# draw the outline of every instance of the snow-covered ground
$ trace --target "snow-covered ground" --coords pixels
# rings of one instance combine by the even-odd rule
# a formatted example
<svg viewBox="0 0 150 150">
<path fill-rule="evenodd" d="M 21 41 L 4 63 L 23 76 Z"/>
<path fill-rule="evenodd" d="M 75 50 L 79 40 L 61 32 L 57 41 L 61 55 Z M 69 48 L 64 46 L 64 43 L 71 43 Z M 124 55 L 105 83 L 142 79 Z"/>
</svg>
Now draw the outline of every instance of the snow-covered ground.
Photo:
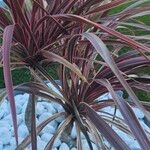
<svg viewBox="0 0 150 150">
<path fill-rule="evenodd" d="M 14 133 L 13 129 L 11 116 L 10 111 L 10 106 L 8 101 L 4 100 L 0 107 L 0 150 L 15 150 L 15 142 Z M 19 138 L 19 142 L 21 142 L 28 134 L 28 130 L 25 124 L 25 120 L 24 116 L 26 107 L 28 102 L 29 95 L 25 93 L 26 94 L 19 94 L 15 96 L 15 99 L 17 111 L 18 128 Z M 43 102 L 45 101 L 41 101 L 37 103 L 36 116 L 36 121 L 38 125 L 40 123 L 44 120 L 50 116 L 55 113 L 64 111 L 64 110 L 59 104 L 51 102 L 52 103 Z M 44 128 L 39 135 L 37 139 L 38 149 L 39 150 L 43 150 L 47 143 L 51 138 L 59 125 L 64 119 L 65 118 L 61 117 L 53 121 Z M 136 140 L 131 137 L 130 137 L 116 128 L 113 129 L 119 134 L 117 135 L 121 136 L 130 147 L 135 150 L 140 150 L 140 148 Z M 65 143 L 64 143 L 59 139 L 57 139 L 53 146 L 53 150 L 67 150 L 71 149 L 72 150 L 76 150 L 75 146 L 71 148 Z M 150 129 L 143 121 L 144 115 L 139 109 L 135 108 L 134 107 L 134 111 L 143 127 L 150 131 Z M 75 140 L 77 135 L 76 134 L 76 130 L 75 126 L 74 126 L 71 132 L 70 138 L 71 140 Z M 82 136 L 82 140 L 83 150 L 87 150 L 89 149 L 85 139 L 83 135 Z M 109 107 L 103 109 L 103 111 L 110 112 L 108 113 L 113 113 L 115 108 Z M 98 99 L 106 99 L 111 96 L 107 94 L 103 96 Z M 117 110 L 117 114 L 120 118 L 121 117 L 121 113 Z M 94 149 L 96 150 L 96 146 L 93 144 Z"/>
</svg>

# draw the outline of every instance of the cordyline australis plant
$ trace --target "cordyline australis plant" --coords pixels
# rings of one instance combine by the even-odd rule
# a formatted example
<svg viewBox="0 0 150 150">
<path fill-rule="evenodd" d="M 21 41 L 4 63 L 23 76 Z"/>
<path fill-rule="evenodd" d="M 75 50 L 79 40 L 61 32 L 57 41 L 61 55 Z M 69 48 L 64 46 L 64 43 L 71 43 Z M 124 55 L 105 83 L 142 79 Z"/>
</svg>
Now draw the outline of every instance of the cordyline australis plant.
<svg viewBox="0 0 150 150">
<path fill-rule="evenodd" d="M 1 36 L 3 41 L 0 53 L 0 60 L 4 70 L 4 76 L 6 88 L 1 94 L 1 103 L 6 93 L 10 102 L 17 147 L 17 149 L 23 149 L 31 143 L 33 149 L 37 149 L 37 142 L 36 137 L 45 126 L 53 120 L 61 116 L 65 116 L 65 119 L 48 143 L 45 148 L 46 150 L 51 149 L 56 138 L 69 134 L 75 121 L 77 132 L 77 149 L 82 149 L 81 138 L 81 133 L 83 133 L 91 150 L 93 149 L 92 144 L 94 142 L 98 149 L 109 149 L 108 145 L 103 141 L 107 140 L 115 149 L 130 149 L 129 145 L 124 142 L 112 128 L 115 127 L 128 134 L 135 137 L 143 150 L 148 150 L 150 146 L 150 142 L 148 137 L 150 133 L 142 128 L 132 109 L 135 106 L 142 110 L 149 121 L 150 115 L 149 116 L 150 106 L 148 103 L 140 102 L 134 92 L 135 88 L 145 91 L 150 91 L 149 79 L 145 77 L 135 76 L 135 73 L 139 70 L 150 65 L 150 46 L 148 42 L 149 38 L 147 35 L 140 36 L 136 35 L 136 30 L 146 31 L 150 31 L 150 27 L 138 21 L 137 17 L 149 14 L 150 6 L 145 4 L 146 0 L 142 1 L 130 0 L 132 1 L 120 0 L 109 1 L 103 0 L 45 0 L 4 0 L 7 6 L 6 8 L 0 8 L 0 22 Z M 30 113 L 26 113 L 26 124 L 29 130 L 30 135 L 26 137 L 20 145 L 18 145 L 18 138 L 16 112 L 13 91 L 14 89 L 23 91 L 29 93 L 30 97 L 27 109 Z M 53 101 L 62 105 L 65 111 L 51 116 L 36 127 L 36 122 L 35 117 L 36 111 L 37 95 L 47 99 L 47 102 Z M 17 68 L 28 68 L 33 76 L 34 82 L 25 83 L 16 87 L 13 87 L 10 71 Z M 61 85 L 57 84 L 47 72 L 47 67 L 57 62 L 58 74 Z M 111 114 L 102 112 L 101 109 L 110 106 L 120 109 L 123 119 Z M 116 14 L 110 15 L 109 11 L 113 8 L 126 3 L 125 9 Z M 125 90 L 131 98 L 131 102 L 126 100 L 116 94 L 117 90 Z M 112 98 L 105 101 L 98 101 L 97 98 L 107 92 L 111 93 Z M 58 92 L 48 87 L 44 80 L 51 82 L 58 91 Z M 129 49 L 128 52 L 118 55 L 123 49 Z M 127 35 L 120 33 L 120 29 L 125 29 Z"/>
</svg>

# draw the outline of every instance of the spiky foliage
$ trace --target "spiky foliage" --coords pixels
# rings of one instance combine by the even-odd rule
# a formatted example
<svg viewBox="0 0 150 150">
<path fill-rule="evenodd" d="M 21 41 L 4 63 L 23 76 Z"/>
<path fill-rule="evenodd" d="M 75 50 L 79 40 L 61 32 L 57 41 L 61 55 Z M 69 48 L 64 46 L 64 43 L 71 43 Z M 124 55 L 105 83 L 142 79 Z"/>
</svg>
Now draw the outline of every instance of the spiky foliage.
<svg viewBox="0 0 150 150">
<path fill-rule="evenodd" d="M 148 120 L 150 120 L 149 112 L 150 108 L 149 104 L 140 102 L 134 92 L 135 89 L 140 89 L 146 91 L 150 91 L 149 82 L 149 78 L 139 76 L 135 76 L 135 71 L 150 65 L 150 58 L 149 54 L 150 50 L 148 41 L 149 39 L 148 35 L 140 36 L 135 35 L 137 30 L 148 31 L 150 30 L 148 26 L 138 21 L 136 17 L 145 15 L 149 12 L 150 6 L 145 4 L 146 1 L 140 1 L 130 0 L 132 1 L 118 0 L 111 1 L 103 0 L 74 0 L 70 1 L 66 0 L 26 0 L 28 1 L 20 0 L 4 0 L 8 8 L 0 8 L 1 15 L 0 18 L 0 25 L 3 36 L 3 43 L 1 51 L 1 63 L 4 69 L 4 75 L 7 94 L 10 101 L 14 127 L 15 130 L 16 142 L 18 137 L 15 104 L 13 94 L 13 88 L 27 92 L 31 95 L 29 100 L 27 110 L 31 113 L 26 114 L 26 124 L 31 134 L 18 146 L 18 149 L 23 149 L 32 142 L 32 149 L 36 149 L 36 135 L 51 121 L 63 115 L 67 117 L 44 149 L 51 149 L 56 138 L 65 132 L 68 134 L 74 121 L 77 129 L 77 149 L 82 149 L 81 138 L 80 134 L 83 133 L 86 138 L 90 149 L 92 149 L 92 141 L 96 144 L 98 149 L 109 149 L 104 141 L 104 137 L 115 149 L 130 149 L 128 145 L 124 142 L 112 128 L 113 125 L 126 133 L 136 138 L 142 149 L 147 150 L 150 148 L 149 133 L 142 128 L 131 107 L 132 106 L 139 107 L 144 113 Z M 43 122 L 36 128 L 35 116 L 36 98 L 38 96 L 44 97 L 49 101 L 53 101 L 59 103 L 64 107 L 65 111 L 54 115 Z M 18 67 L 25 67 L 29 69 L 34 78 L 34 82 L 26 83 L 17 87 L 13 87 L 11 77 L 11 70 Z M 54 81 L 47 71 L 47 67 L 57 62 L 58 74 L 61 86 Z M 109 106 L 115 107 L 119 109 L 124 119 L 118 118 L 114 115 L 102 113 L 98 113 L 103 108 Z M 108 14 L 111 9 L 120 5 L 126 4 L 127 7 L 120 12 L 112 15 Z M 125 90 L 131 98 L 131 101 L 124 100 L 115 93 L 119 90 Z M 106 101 L 98 101 L 97 98 L 107 92 L 111 92 L 112 98 Z M 43 80 L 47 80 L 53 84 L 57 91 L 50 89 Z M 120 57 L 119 52 L 127 49 L 129 52 L 123 53 Z M 93 136 L 95 140 L 91 141 L 89 134 Z M 0 95 L 5 96 L 5 91 Z M 119 32 L 125 30 L 124 34 Z"/>
</svg>

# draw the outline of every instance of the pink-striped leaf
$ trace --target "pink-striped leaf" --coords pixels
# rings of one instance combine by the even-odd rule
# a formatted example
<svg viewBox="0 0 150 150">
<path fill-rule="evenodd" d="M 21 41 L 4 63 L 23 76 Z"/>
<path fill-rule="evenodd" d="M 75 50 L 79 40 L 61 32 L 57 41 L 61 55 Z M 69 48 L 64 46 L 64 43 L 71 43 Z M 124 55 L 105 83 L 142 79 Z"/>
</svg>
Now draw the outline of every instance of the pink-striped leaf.
<svg viewBox="0 0 150 150">
<path fill-rule="evenodd" d="M 87 112 L 87 115 L 92 122 L 101 134 L 107 139 L 109 143 L 111 143 L 113 147 L 117 150 L 121 150 L 122 149 L 129 150 L 129 147 L 128 146 L 118 135 L 105 121 L 101 116 L 97 114 L 97 112 L 88 105 L 86 103 L 82 103 L 81 106 L 84 106 Z"/>
<path fill-rule="evenodd" d="M 10 25 L 6 27 L 4 31 L 3 38 L 3 43 L 2 47 L 3 53 L 3 62 L 4 72 L 4 76 L 5 84 L 8 96 L 8 98 L 10 102 L 11 111 L 13 123 L 15 135 L 17 146 L 18 144 L 18 138 L 17 123 L 16 110 L 14 98 L 13 91 L 13 86 L 11 74 L 10 63 L 10 52 L 12 41 L 14 29 L 15 25 Z"/>
<path fill-rule="evenodd" d="M 105 86 L 111 94 L 121 113 L 125 120 L 135 137 L 138 141 L 141 146 L 141 147 L 143 150 L 147 150 L 150 146 L 150 142 L 149 139 L 141 126 L 138 120 L 130 106 L 127 102 L 122 99 L 124 98 L 118 97 L 113 88 L 109 82 L 108 80 L 98 80 L 100 79 L 96 80 L 96 82 L 101 84 Z"/>
<path fill-rule="evenodd" d="M 103 42 L 99 37 L 92 33 L 84 33 L 83 35 L 88 39 L 97 51 L 105 61 L 109 67 L 115 75 L 124 88 L 126 90 L 133 101 L 144 113 L 148 120 L 150 120 L 150 113 L 146 111 L 139 101 L 139 100 L 135 94 L 132 89 L 126 81 L 118 68 L 111 55 L 111 54 L 106 46 Z"/>
</svg>

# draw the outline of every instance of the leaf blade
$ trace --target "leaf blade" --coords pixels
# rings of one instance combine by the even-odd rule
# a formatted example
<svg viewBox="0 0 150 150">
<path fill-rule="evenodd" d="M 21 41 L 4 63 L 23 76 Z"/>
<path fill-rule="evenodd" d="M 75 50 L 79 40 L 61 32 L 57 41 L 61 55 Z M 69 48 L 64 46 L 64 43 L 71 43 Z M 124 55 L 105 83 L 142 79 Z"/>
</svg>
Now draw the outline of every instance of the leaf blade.
<svg viewBox="0 0 150 150">
<path fill-rule="evenodd" d="M 51 52 L 45 51 L 41 52 L 43 53 L 43 56 L 47 58 L 51 61 L 55 61 L 62 64 L 67 67 L 74 72 L 85 82 L 87 82 L 86 78 L 83 76 L 80 70 L 68 61 L 62 57 L 58 55 Z"/>
<path fill-rule="evenodd" d="M 104 120 L 101 116 L 96 113 L 90 106 L 83 102 L 81 103 L 84 107 L 85 105 L 85 108 L 87 112 L 87 114 L 89 118 L 93 123 L 102 135 L 107 139 L 109 143 L 111 143 L 116 150 L 124 149 L 129 150 L 129 147 L 128 146 L 117 134 Z"/>
<path fill-rule="evenodd" d="M 42 123 L 38 125 L 36 129 L 37 133 L 37 136 L 43 128 L 49 123 L 55 119 L 61 116 L 66 116 L 66 113 L 64 112 L 59 112 L 61 113 L 56 113 L 56 114 L 43 121 Z M 26 148 L 31 142 L 31 135 L 28 135 L 16 149 L 17 150 L 22 150 Z"/>
<path fill-rule="evenodd" d="M 97 51 L 105 61 L 108 65 L 112 71 L 116 76 L 122 85 L 128 93 L 131 98 L 136 105 L 141 109 L 147 118 L 149 120 L 150 120 L 150 116 L 149 111 L 148 113 L 139 101 L 137 97 L 130 86 L 128 84 L 121 73 L 120 72 L 110 53 L 106 46 L 103 42 L 99 37 L 92 33 L 84 33 L 83 36 L 87 38 L 91 43 Z"/>
<path fill-rule="evenodd" d="M 120 111 L 122 114 L 129 127 L 134 135 L 136 139 L 137 139 L 143 150 L 147 150 L 150 146 L 150 142 L 148 138 L 140 124 L 133 111 L 129 105 L 129 104 L 124 101 L 121 97 L 119 98 L 116 94 L 108 80 L 97 80 L 95 81 L 105 86 L 109 91 L 114 99 L 114 100 L 118 106 Z"/>
<path fill-rule="evenodd" d="M 11 76 L 10 61 L 10 52 L 11 46 L 13 35 L 15 25 L 10 25 L 6 27 L 3 34 L 3 42 L 2 46 L 3 56 L 4 74 L 4 79 L 7 92 L 9 101 L 10 101 L 11 112 L 13 123 L 14 131 L 15 133 L 16 143 L 18 146 L 18 138 L 17 123 L 16 110 L 14 97 L 13 90 L 13 85 Z"/>
</svg>

